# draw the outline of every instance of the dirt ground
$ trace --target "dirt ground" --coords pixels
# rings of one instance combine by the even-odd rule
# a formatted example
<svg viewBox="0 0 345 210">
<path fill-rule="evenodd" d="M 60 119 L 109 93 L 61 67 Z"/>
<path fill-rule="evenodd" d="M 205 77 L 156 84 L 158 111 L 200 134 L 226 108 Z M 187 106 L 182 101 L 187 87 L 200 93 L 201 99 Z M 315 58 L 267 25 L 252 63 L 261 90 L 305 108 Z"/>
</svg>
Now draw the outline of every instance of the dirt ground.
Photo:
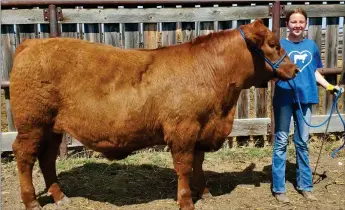
<svg viewBox="0 0 345 210">
<path fill-rule="evenodd" d="M 341 144 L 341 140 L 331 144 L 327 143 L 324 147 L 315 179 L 314 191 L 319 200 L 315 202 L 306 201 L 294 188 L 295 180 L 295 163 L 294 148 L 290 145 L 288 151 L 287 176 L 287 188 L 291 203 L 287 204 L 278 203 L 272 195 L 270 190 L 271 182 L 271 147 L 259 148 L 241 148 L 233 149 L 225 148 L 215 153 L 208 153 L 204 165 L 207 182 L 213 197 L 195 202 L 196 209 L 213 210 L 236 209 L 306 209 L 335 210 L 345 209 L 345 177 L 344 173 L 345 155 L 344 150 L 333 159 L 329 156 L 332 150 Z M 178 209 L 176 202 L 176 194 L 177 178 L 172 166 L 172 161 L 169 152 L 151 152 L 143 151 L 120 161 L 108 161 L 102 158 L 90 157 L 86 150 L 73 153 L 70 158 L 64 161 L 57 160 L 58 175 L 62 188 L 71 201 L 59 209 L 78 209 L 111 210 L 115 209 L 142 210 Z M 16 162 L 11 155 L 2 159 L 1 169 L 2 193 L 1 210 L 15 210 L 24 209 L 24 205 L 20 200 L 20 191 L 17 171 L 15 166 Z M 44 181 L 40 171 L 36 165 L 33 173 L 34 185 L 43 209 L 57 209 L 44 191 Z M 320 145 L 311 143 L 311 164 L 314 171 Z"/>
</svg>

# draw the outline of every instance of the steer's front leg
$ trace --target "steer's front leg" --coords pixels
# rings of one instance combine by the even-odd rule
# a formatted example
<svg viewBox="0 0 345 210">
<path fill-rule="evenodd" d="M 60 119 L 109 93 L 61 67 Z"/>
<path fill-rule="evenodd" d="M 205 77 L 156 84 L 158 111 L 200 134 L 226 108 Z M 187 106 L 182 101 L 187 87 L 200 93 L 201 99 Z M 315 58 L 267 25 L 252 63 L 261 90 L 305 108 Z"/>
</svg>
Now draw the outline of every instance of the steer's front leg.
<svg viewBox="0 0 345 210">
<path fill-rule="evenodd" d="M 171 155 L 172 153 L 174 167 L 178 176 L 178 183 L 177 200 L 180 206 L 181 210 L 194 210 L 194 205 L 192 199 L 190 186 L 189 185 L 189 181 L 191 176 L 193 164 L 194 149 L 200 126 L 198 122 L 185 120 L 181 122 L 175 123 L 171 123 L 164 125 L 164 131 L 165 139 L 169 145 L 171 149 Z"/>
<path fill-rule="evenodd" d="M 193 152 L 184 152 L 172 151 L 172 152 L 174 167 L 178 176 L 178 185 L 177 198 L 177 202 L 179 203 L 181 210 L 192 210 L 194 209 L 189 182 L 190 177 L 192 172 L 193 156 Z"/>
<path fill-rule="evenodd" d="M 205 154 L 205 152 L 197 150 L 194 151 L 193 164 L 193 178 L 192 180 L 193 186 L 195 189 L 195 195 L 197 199 L 202 198 L 212 197 L 212 196 L 209 191 L 209 190 L 206 186 L 206 182 L 202 166 L 204 160 Z"/>
</svg>

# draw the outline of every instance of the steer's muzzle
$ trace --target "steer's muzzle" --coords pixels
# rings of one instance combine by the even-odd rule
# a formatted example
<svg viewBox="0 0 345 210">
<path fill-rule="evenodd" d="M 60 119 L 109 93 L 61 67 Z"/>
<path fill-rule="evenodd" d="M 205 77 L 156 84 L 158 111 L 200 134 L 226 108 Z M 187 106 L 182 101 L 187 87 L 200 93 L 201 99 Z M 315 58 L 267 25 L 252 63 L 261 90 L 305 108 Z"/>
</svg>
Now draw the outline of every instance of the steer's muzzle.
<svg viewBox="0 0 345 210">
<path fill-rule="evenodd" d="M 286 62 L 282 62 L 278 69 L 277 70 L 277 77 L 282 80 L 285 81 L 295 78 L 300 71 L 299 68 L 288 59 Z"/>
</svg>

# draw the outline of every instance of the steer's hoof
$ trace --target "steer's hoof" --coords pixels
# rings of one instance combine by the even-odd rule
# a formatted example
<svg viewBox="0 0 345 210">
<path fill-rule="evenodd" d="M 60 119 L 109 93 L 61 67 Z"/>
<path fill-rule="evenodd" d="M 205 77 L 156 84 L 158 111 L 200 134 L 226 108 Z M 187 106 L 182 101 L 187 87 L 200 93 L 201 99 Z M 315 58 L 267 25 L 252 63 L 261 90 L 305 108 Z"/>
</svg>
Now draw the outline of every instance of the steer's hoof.
<svg viewBox="0 0 345 210">
<path fill-rule="evenodd" d="M 211 193 L 209 192 L 208 188 L 203 188 L 205 189 L 201 192 L 202 191 L 197 192 L 196 197 L 198 199 L 205 199 L 213 197 Z"/>
<path fill-rule="evenodd" d="M 71 203 L 71 201 L 68 197 L 64 195 L 64 196 L 61 200 L 56 203 L 56 207 L 58 208 L 70 203 Z"/>
<path fill-rule="evenodd" d="M 37 200 L 34 200 L 36 201 L 32 201 L 27 207 L 26 210 L 42 210 L 42 208 Z"/>
<path fill-rule="evenodd" d="M 213 197 L 208 188 L 204 188 L 204 190 L 201 195 L 200 197 L 203 199 L 205 199 Z"/>
<path fill-rule="evenodd" d="M 202 199 L 205 199 L 213 197 L 211 193 L 209 192 L 204 192 L 201 196 Z"/>
<path fill-rule="evenodd" d="M 195 210 L 194 205 L 189 205 L 187 206 L 181 207 L 180 210 Z"/>
<path fill-rule="evenodd" d="M 181 200 L 179 204 L 180 204 L 180 210 L 193 210 L 195 209 L 194 206 L 192 199 L 188 199 L 190 200 L 184 200 L 186 201 Z"/>
<path fill-rule="evenodd" d="M 187 205 L 189 206 L 180 207 L 180 210 L 195 210 L 194 205 Z"/>
</svg>

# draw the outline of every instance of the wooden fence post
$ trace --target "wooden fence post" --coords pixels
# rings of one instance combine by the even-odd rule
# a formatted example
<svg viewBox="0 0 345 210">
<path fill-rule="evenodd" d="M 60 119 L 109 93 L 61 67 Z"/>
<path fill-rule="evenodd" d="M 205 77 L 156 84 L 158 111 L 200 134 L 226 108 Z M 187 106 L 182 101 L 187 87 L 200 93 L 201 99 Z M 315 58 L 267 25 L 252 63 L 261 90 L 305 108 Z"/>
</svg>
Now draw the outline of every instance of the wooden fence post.
<svg viewBox="0 0 345 210">
<path fill-rule="evenodd" d="M 338 53 L 338 34 L 339 18 L 335 17 L 327 17 L 326 20 L 326 24 L 325 45 L 325 66 L 329 68 L 335 68 L 337 67 Z M 328 91 L 324 96 L 324 108 L 326 116 L 329 112 L 330 113 L 334 98 L 334 95 L 329 93 Z M 326 75 L 325 78 L 330 84 L 337 84 L 337 75 Z"/>
<path fill-rule="evenodd" d="M 11 68 L 12 68 L 13 56 L 17 42 L 16 44 L 16 38 L 15 34 L 14 27 L 13 25 L 4 25 L 2 26 L 1 27 L 2 31 L 1 38 L 1 47 L 0 52 L 2 55 L 2 64 L 0 64 L 2 68 L 2 78 L 0 78 L 4 81 L 9 81 Z M 10 103 L 10 96 L 9 87 L 4 86 L 5 102 L 5 107 L 7 115 L 7 130 L 10 132 L 16 131 L 13 120 Z"/>
<path fill-rule="evenodd" d="M 49 29 L 50 29 L 49 33 L 49 37 L 54 38 L 52 37 L 57 37 L 61 35 L 61 31 L 59 29 L 58 21 L 60 20 L 61 22 L 62 18 L 62 13 L 61 9 L 56 7 L 56 6 L 51 4 L 51 5 L 48 6 L 48 9 L 45 9 L 44 12 L 44 16 L 45 20 L 49 21 Z M 67 145 L 68 145 L 67 135 L 65 134 L 64 133 L 60 147 L 59 154 L 61 159 L 66 159 L 68 155 L 68 149 Z"/>
<path fill-rule="evenodd" d="M 237 111 L 236 109 L 238 119 L 248 119 L 250 114 L 250 90 L 248 89 L 242 89 L 237 102 Z M 237 145 L 240 146 L 249 146 L 251 136 L 238 136 L 236 139 Z M 250 19 L 246 19 L 248 20 L 238 20 L 237 23 L 237 27 L 239 27 L 241 25 L 249 24 L 250 23 Z"/>
<path fill-rule="evenodd" d="M 308 38 L 314 40 L 316 43 L 321 53 L 322 45 L 322 18 L 317 17 L 315 18 L 309 18 L 309 19 Z M 320 104 L 314 104 L 312 107 L 312 114 L 314 115 L 318 115 L 320 111 Z M 324 91 L 322 87 L 318 86 L 319 93 L 323 91 Z"/>
<path fill-rule="evenodd" d="M 338 85 L 342 87 L 343 88 L 344 88 L 345 82 L 345 53 L 343 50 L 342 57 L 342 71 L 339 82 L 338 81 Z M 338 110 L 343 114 L 344 112 L 345 114 L 345 99 L 344 94 L 342 94 L 341 93 L 340 100 L 342 104 L 342 108 Z M 345 48 L 345 44 L 343 42 L 343 49 Z M 344 133 L 343 135 L 345 135 Z"/>
<path fill-rule="evenodd" d="M 275 1 L 273 5 L 272 12 L 272 25 L 273 31 L 279 39 L 280 37 L 280 22 L 281 14 L 282 10 L 280 5 L 280 1 Z M 274 141 L 274 132 L 275 126 L 274 117 L 273 104 L 272 102 L 271 105 L 271 116 L 270 135 L 269 142 L 271 145 Z M 274 91 L 275 87 L 275 83 L 272 79 L 271 84 L 271 97 L 273 103 L 273 101 Z"/>
</svg>

